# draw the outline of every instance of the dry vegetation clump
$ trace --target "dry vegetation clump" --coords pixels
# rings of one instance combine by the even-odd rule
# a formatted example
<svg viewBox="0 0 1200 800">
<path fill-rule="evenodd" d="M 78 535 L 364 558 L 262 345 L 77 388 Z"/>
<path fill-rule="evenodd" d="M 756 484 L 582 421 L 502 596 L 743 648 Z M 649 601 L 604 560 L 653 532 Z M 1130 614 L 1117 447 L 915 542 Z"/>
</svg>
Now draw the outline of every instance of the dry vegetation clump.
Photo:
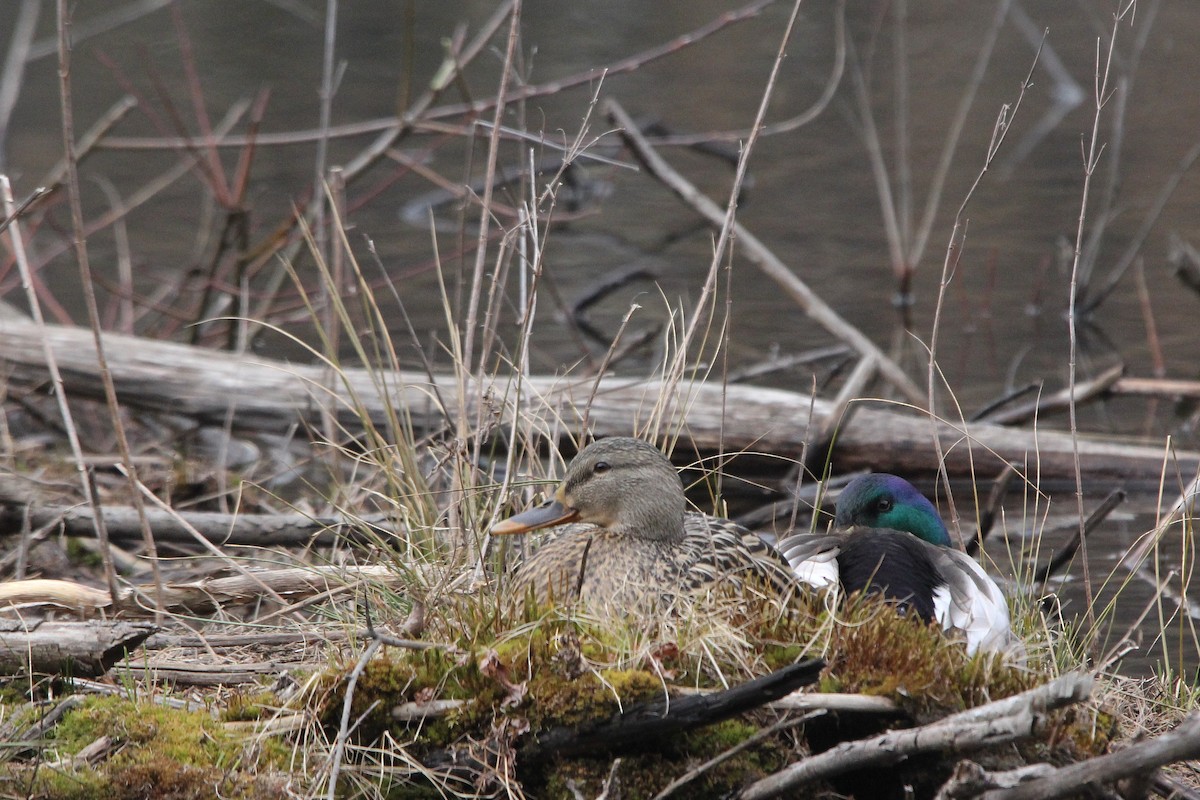
<svg viewBox="0 0 1200 800">
<path fill-rule="evenodd" d="M 405 752 L 403 761 L 426 765 L 403 778 L 383 769 L 401 784 L 427 785 L 440 768 L 456 765 L 455 780 L 494 786 L 510 781 L 529 796 L 567 796 L 565 780 L 600 791 L 618 758 L 623 797 L 651 797 L 691 768 L 755 736 L 782 719 L 780 712 L 763 709 L 715 725 L 632 748 L 619 740 L 592 753 L 543 753 L 534 745 L 542 734 L 561 729 L 586 730 L 644 702 L 721 690 L 816 654 L 829 659 L 818 690 L 861 692 L 894 700 L 913 721 L 929 720 L 1038 685 L 1045 677 L 988 655 L 968 658 L 963 648 L 948 644 L 938 630 L 897 614 L 890 605 L 866 598 L 838 612 L 836 624 L 821 598 L 801 597 L 784 609 L 775 600 L 712 598 L 677 616 L 599 620 L 561 608 L 459 601 L 448 616 L 430 622 L 430 636 L 459 631 L 445 650 L 393 651 L 366 662 L 352 693 L 351 718 L 358 721 L 348 755 L 368 772 L 382 741 Z M 720 797 L 781 767 L 809 749 L 801 728 L 764 737 L 691 787 L 689 796 Z M 1091 738 L 1093 727 L 1063 711 L 1053 736 L 1038 750 L 1068 761 L 1102 749 L 1104 740 Z M 314 685 L 313 701 L 328 738 L 335 738 L 351 663 L 324 672 Z M 449 711 L 426 718 L 400 718 L 398 708 L 433 707 L 443 701 L 455 701 Z"/>
</svg>

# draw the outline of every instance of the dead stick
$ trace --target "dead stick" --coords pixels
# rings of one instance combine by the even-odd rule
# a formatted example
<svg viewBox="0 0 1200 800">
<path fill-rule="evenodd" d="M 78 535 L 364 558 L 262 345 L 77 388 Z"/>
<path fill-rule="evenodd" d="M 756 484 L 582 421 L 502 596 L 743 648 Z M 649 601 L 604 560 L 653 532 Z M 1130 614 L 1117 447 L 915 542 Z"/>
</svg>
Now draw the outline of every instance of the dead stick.
<svg viewBox="0 0 1200 800">
<path fill-rule="evenodd" d="M 856 328 L 847 322 L 822 300 L 759 240 L 742 225 L 735 221 L 733 230 L 742 252 L 793 299 L 805 314 L 864 356 L 873 357 L 880 372 L 911 402 L 924 408 L 925 395 L 897 364 Z M 621 135 L 639 161 L 651 175 L 658 179 L 718 230 L 724 223 L 726 213 L 670 166 L 641 135 L 632 119 L 616 101 L 610 98 L 606 103 L 607 112 L 613 123 L 621 127 Z"/>
<path fill-rule="evenodd" d="M 986 420 L 994 424 L 1010 424 L 1024 422 L 1034 417 L 1051 411 L 1068 409 L 1072 401 L 1071 392 L 1068 388 L 1031 402 L 991 414 Z M 1077 405 L 1105 394 L 1120 379 L 1124 369 L 1124 365 L 1116 365 L 1092 380 L 1075 384 L 1074 401 Z"/>
<path fill-rule="evenodd" d="M 1033 582 L 1043 586 L 1049 578 L 1061 570 L 1064 565 L 1073 558 L 1081 544 L 1082 538 L 1093 532 L 1099 525 L 1126 497 L 1126 492 L 1121 488 L 1110 493 L 1100 505 L 1092 513 L 1081 527 L 1077 528 L 1071 539 L 1054 555 L 1049 563 L 1035 574 Z"/>
<path fill-rule="evenodd" d="M 1153 378 L 1122 377 L 1108 388 L 1112 394 L 1155 396 L 1200 399 L 1200 381 Z"/>
<path fill-rule="evenodd" d="M 1082 701 L 1090 694 L 1092 679 L 1087 674 L 1073 673 L 1022 694 L 952 715 L 932 724 L 909 730 L 889 732 L 872 738 L 844 743 L 822 753 L 799 761 L 746 787 L 737 797 L 741 800 L 764 800 L 795 791 L 798 787 L 851 771 L 894 764 L 916 754 L 932 752 L 969 752 L 997 744 L 1015 741 L 1032 735 L 1038 716 L 1050 710 Z"/>
<path fill-rule="evenodd" d="M 991 530 L 999 513 L 1011 482 L 1017 473 L 1012 464 L 1006 464 L 999 475 L 994 480 L 985 506 L 981 513 L 977 533 L 967 544 L 966 551 L 968 555 L 974 556 Z"/>
<path fill-rule="evenodd" d="M 1200 757 L 1200 713 L 1194 713 L 1175 729 L 1156 738 L 1136 743 L 1120 751 L 1060 768 L 1052 775 L 1025 783 L 1012 788 L 987 792 L 980 796 L 980 800 L 1047 800 L 1080 794 L 1083 790 L 1126 777 L 1153 771 L 1166 764 Z"/>
<path fill-rule="evenodd" d="M 311 517 L 301 514 L 228 514 L 217 512 L 168 512 L 157 509 L 146 509 L 146 517 L 159 543 L 194 544 L 196 531 L 210 542 L 221 545 L 269 546 L 278 545 L 328 546 L 352 536 L 349 527 L 356 523 L 348 519 L 329 517 Z M 92 510 L 85 506 L 38 506 L 9 502 L 0 492 L 0 534 L 20 529 L 26 517 L 32 528 L 59 528 L 68 536 L 89 537 L 94 535 Z M 101 511 L 113 541 L 139 540 L 142 534 L 136 510 L 128 506 L 104 507 Z M 358 520 L 363 524 L 389 536 L 397 533 L 386 515 L 379 514 Z"/>
</svg>

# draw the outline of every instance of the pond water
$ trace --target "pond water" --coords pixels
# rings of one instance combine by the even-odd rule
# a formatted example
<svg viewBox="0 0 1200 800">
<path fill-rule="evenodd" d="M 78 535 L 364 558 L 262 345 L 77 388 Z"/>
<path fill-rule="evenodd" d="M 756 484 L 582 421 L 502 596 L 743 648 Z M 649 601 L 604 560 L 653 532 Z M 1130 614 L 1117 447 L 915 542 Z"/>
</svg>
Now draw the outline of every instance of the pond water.
<svg viewBox="0 0 1200 800">
<path fill-rule="evenodd" d="M 738 219 L 848 320 L 907 366 L 919 382 L 955 214 L 981 169 L 998 115 L 1008 105 L 1012 127 L 995 163 L 969 200 L 954 275 L 940 321 L 939 365 L 952 392 L 968 413 L 1012 389 L 1041 381 L 1052 391 L 1067 383 L 1070 255 L 1083 199 L 1084 153 L 1092 134 L 1097 53 L 1105 54 L 1113 28 L 1111 3 L 1011 2 L 965 119 L 914 277 L 911 307 L 899 311 L 879 188 L 865 144 L 864 115 L 849 65 L 826 109 L 810 124 L 757 141 Z M 1109 100 L 1098 127 L 1102 153 L 1088 195 L 1086 235 L 1098 286 L 1133 252 L 1137 255 L 1115 289 L 1079 329 L 1078 372 L 1082 380 L 1122 362 L 1131 375 L 1196 378 L 1200 297 L 1172 275 L 1173 241 L 1197 243 L 1200 180 L 1179 166 L 1200 135 L 1200 59 L 1196 59 L 1200 4 L 1143 3 L 1118 29 Z M 109 4 L 78 4 L 73 74 L 77 127 L 88 128 L 133 84 L 158 113 L 158 124 L 135 109 L 112 131 L 121 141 L 90 156 L 82 169 L 88 219 L 108 209 L 104 181 L 125 198 L 178 160 L 170 149 L 139 149 L 174 130 L 164 97 L 192 131 L 197 130 L 178 30 L 186 30 L 207 112 L 216 124 L 236 102 L 270 88 L 261 131 L 268 136 L 318 128 L 324 8 L 322 3 L 180 3 L 177 19 L 167 6 L 106 30 L 90 31 Z M 589 196 L 574 210 L 564 200 L 544 242 L 549 302 L 544 302 L 531 341 L 532 367 L 547 372 L 602 353 L 605 345 L 563 327 L 562 310 L 610 276 L 639 268 L 652 274 L 617 287 L 589 309 L 589 322 L 609 337 L 635 302 L 628 335 L 666 324 L 675 308 L 691 308 L 712 259 L 712 235 L 693 212 L 643 173 L 597 160 L 582 173 Z M 902 229 L 918 230 L 949 133 L 993 24 L 997 4 L 950 2 L 848 3 L 846 27 Z M 743 130 L 753 121 L 791 7 L 774 2 L 760 14 L 631 71 L 530 100 L 504 122 L 557 144 L 580 133 L 594 92 L 678 134 Z M 408 359 L 419 348 L 443 365 L 446 326 L 423 198 L 436 188 L 421 171 L 461 184 L 483 173 L 486 129 L 470 151 L 455 132 L 424 132 L 399 144 L 420 170 L 382 163 L 349 187 L 351 241 L 362 257 L 369 236 L 398 290 L 418 338 L 415 344 L 396 312 L 392 332 Z M 336 54 L 341 76 L 331 109 L 334 127 L 387 118 L 428 85 L 460 23 L 469 41 L 496 9 L 492 2 L 415 3 L 359 0 L 339 5 Z M 520 33 L 520 83 L 544 84 L 622 61 L 705 25 L 739 4 L 707 1 L 591 3 L 525 2 Z M 197 274 L 214 249 L 213 194 L 193 173 L 169 186 L 125 219 L 136 290 L 146 305 L 137 326 L 148 333 L 171 333 L 198 303 Z M 804 353 L 833 342 L 752 265 L 737 258 L 721 279 L 718 315 L 728 314 L 727 352 L 731 370 Z M 19 197 L 31 191 L 61 155 L 52 10 L 44 9 L 0 156 Z M 816 103 L 835 68 L 837 7 L 831 2 L 805 2 L 769 107 L 768 123 L 793 117 Z M 299 143 L 258 146 L 246 196 L 252 242 L 265 238 L 313 186 L 316 145 L 309 136 Z M 1145 436 L 1198 448 L 1196 408 L 1168 399 L 1092 403 L 1079 411 L 1082 430 Z M 1144 494 L 1132 498 L 1092 539 L 1093 575 L 1127 577 L 1116 559 L 1153 524 L 1158 497 Z M 59 250 L 70 222 L 64 206 L 51 213 L 32 246 L 44 280 L 66 315 L 83 320 L 74 265 Z M 462 227 L 450 205 L 436 205 L 439 253 L 453 294 L 471 272 L 476 210 Z M 447 104 L 494 95 L 507 25 L 440 101 Z M 725 203 L 733 170 L 719 158 L 664 146 L 665 157 L 718 203 Z M 1016 497 L 1007 521 L 1015 533 L 1045 526 L 1048 544 L 1065 539 L 1072 523 L 1073 494 L 1062 486 L 1046 518 L 1028 514 Z M 1158 594 L 1148 582 L 1135 578 L 1121 594 L 1116 629 L 1123 632 Z M 586 121 L 592 151 L 631 165 L 598 108 Z M 108 227 L 88 241 L 95 270 L 115 277 L 119 241 Z M 756 382 L 808 392 L 814 380 L 808 365 L 764 373 Z M 1199 659 L 1185 614 L 1169 649 L 1174 665 L 1193 670 Z M 659 335 L 616 365 L 626 375 L 647 371 L 658 358 Z M 346 163 L 372 139 L 367 134 L 332 139 L 327 164 Z M 291 294 L 275 305 L 273 320 L 304 335 L 305 313 Z M 509 166 L 554 153 L 552 149 L 509 142 L 501 156 Z M 1126 665 L 1147 670 L 1164 654 L 1145 637 Z M 1191 550 L 1176 535 L 1162 564 L 1190 571 Z M 0 297 L 21 305 L 13 272 L 0 273 Z M 14 30 L 21 3 L 0 5 L 0 30 Z M 264 352 L 301 355 L 276 337 L 255 342 Z M 278 264 L 271 264 L 249 284 L 257 301 Z M 1031 85 L 1012 111 L 1046 31 Z M 1157 215 L 1157 199 L 1174 176 L 1180 181 Z M 225 173 L 232 177 L 239 150 L 223 150 Z M 500 327 L 513 348 L 514 305 Z M 1089 508 L 1108 489 L 1084 487 Z M 1063 592 L 1078 607 L 1077 578 Z"/>
</svg>

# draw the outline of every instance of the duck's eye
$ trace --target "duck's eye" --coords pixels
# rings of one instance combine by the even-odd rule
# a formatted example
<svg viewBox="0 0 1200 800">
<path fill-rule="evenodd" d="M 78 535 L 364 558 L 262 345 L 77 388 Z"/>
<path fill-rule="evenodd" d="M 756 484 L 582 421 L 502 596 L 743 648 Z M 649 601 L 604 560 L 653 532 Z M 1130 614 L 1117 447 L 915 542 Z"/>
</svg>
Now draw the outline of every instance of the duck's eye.
<svg viewBox="0 0 1200 800">
<path fill-rule="evenodd" d="M 607 472 L 611 469 L 611 465 L 607 462 L 601 461 L 595 464 L 592 471 L 596 474 L 601 474 Z"/>
<path fill-rule="evenodd" d="M 882 498 L 877 502 L 877 507 L 879 512 L 885 512 L 889 511 L 892 507 L 892 500 L 889 498 Z"/>
</svg>

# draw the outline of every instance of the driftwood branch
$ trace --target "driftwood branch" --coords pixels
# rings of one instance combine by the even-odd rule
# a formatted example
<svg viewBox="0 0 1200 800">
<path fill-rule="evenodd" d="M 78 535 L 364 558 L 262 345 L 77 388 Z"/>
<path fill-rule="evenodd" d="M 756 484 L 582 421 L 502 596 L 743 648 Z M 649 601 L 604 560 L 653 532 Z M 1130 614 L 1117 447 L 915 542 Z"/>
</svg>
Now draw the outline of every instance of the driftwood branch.
<svg viewBox="0 0 1200 800">
<path fill-rule="evenodd" d="M 739 251 L 753 262 L 770 278 L 776 282 L 804 313 L 835 336 L 875 363 L 881 373 L 912 403 L 922 406 L 926 400 L 925 394 L 901 368 L 860 331 L 840 316 L 829 306 L 759 240 L 742 225 L 735 222 L 732 229 Z M 697 188 L 667 164 L 640 134 L 635 123 L 615 100 L 609 99 L 605 108 L 613 123 L 621 128 L 621 135 L 645 168 L 714 227 L 720 230 L 725 222 L 726 211 L 700 192 Z"/>
<path fill-rule="evenodd" d="M 1071 674 L 1019 695 L 952 715 L 940 721 L 911 730 L 893 731 L 872 738 L 841 744 L 817 755 L 804 759 L 750 785 L 738 795 L 739 800 L 764 800 L 795 792 L 800 787 L 852 771 L 893 765 L 914 755 L 933 752 L 964 753 L 1032 736 L 1039 717 L 1048 711 L 1082 701 L 1090 694 L 1092 679 L 1089 675 Z"/>
<path fill-rule="evenodd" d="M 949 780 L 940 788 L 934 800 L 968 800 L 974 798 L 991 789 L 1010 788 L 1028 780 L 1042 777 L 1054 772 L 1054 768 L 1047 764 L 1035 764 L 1004 771 L 988 771 L 979 765 L 968 760 L 963 760 L 957 765 Z"/>
<path fill-rule="evenodd" d="M 296 600 L 336 590 L 347 591 L 367 580 L 395 583 L 403 579 L 395 570 L 386 566 L 336 567 L 313 566 L 248 571 L 244 574 L 163 585 L 162 595 L 165 606 L 162 611 L 204 613 L 225 606 L 259 602 L 268 591 L 285 600 Z M 154 586 L 136 587 L 119 591 L 116 610 L 110 595 L 106 592 L 69 581 L 34 579 L 0 583 L 0 608 L 40 605 L 55 605 L 84 613 L 115 610 L 127 614 L 153 614 Z"/>
<path fill-rule="evenodd" d="M 1120 751 L 1059 768 L 1050 775 L 1009 788 L 990 791 L 981 795 L 981 800 L 1043 800 L 1078 795 L 1082 790 L 1153 771 L 1167 764 L 1183 760 L 1200 758 L 1200 713 L 1194 713 L 1172 731 L 1154 738 L 1132 744 Z"/>
<path fill-rule="evenodd" d="M 15 675 L 34 673 L 88 677 L 102 675 L 158 629 L 154 624 L 137 622 L 95 622 L 0 620 L 0 674 Z"/>
<path fill-rule="evenodd" d="M 273 676 L 297 669 L 320 669 L 321 662 L 282 662 L 200 663 L 161 659 L 133 662 L 128 667 L 128 672 L 139 679 L 161 684 L 200 686 L 236 685 L 257 682 L 267 676 Z"/>
<path fill-rule="evenodd" d="M 357 534 L 354 527 L 358 522 L 340 518 L 316 518 L 299 514 L 229 514 L 214 512 L 166 511 L 147 507 L 144 514 L 157 543 L 196 544 L 196 534 L 217 545 L 275 546 L 283 545 L 310 546 L 328 546 Z M 91 537 L 95 535 L 94 514 L 89 506 L 47 506 L 18 504 L 0 497 L 0 535 L 19 531 L 24 523 L 33 528 L 59 528 L 68 536 Z M 110 505 L 101 511 L 111 541 L 142 541 L 142 530 L 136 508 Z M 373 515 L 360 520 L 387 535 L 395 535 L 394 524 L 384 515 Z"/>
<path fill-rule="evenodd" d="M 629 752 L 690 729 L 716 723 L 784 696 L 798 688 L 816 681 L 825 664 L 822 660 L 812 659 L 797 663 L 728 690 L 711 694 L 666 698 L 638 704 L 608 719 L 589 725 L 554 728 L 538 735 L 535 740 L 520 749 L 519 758 L 526 762 L 557 756 L 602 753 Z"/>
<path fill-rule="evenodd" d="M 1073 397 L 1069 389 L 1065 389 L 1010 408 L 996 410 L 985 417 L 986 421 L 996 424 L 1012 424 L 1027 421 L 1053 412 L 1067 410 L 1072 402 L 1080 404 L 1109 392 L 1122 376 L 1124 369 L 1124 365 L 1117 365 L 1091 380 L 1076 385 Z"/>
<path fill-rule="evenodd" d="M 907 713 L 889 698 L 875 695 L 828 693 L 797 692 L 765 705 L 772 710 L 809 712 L 820 711 L 874 715 L 882 717 L 906 717 Z"/>
<path fill-rule="evenodd" d="M 120 401 L 129 408 L 185 415 L 217 425 L 231 418 L 239 428 L 285 430 L 299 421 L 317 423 L 324 406 L 351 432 L 361 427 L 360 411 L 386 429 L 389 408 L 404 407 L 419 430 L 439 429 L 464 401 L 472 418 L 480 403 L 486 404 L 489 418 L 525 414 L 534 419 L 561 419 L 560 431 L 580 426 L 584 407 L 589 409 L 589 424 L 597 435 L 626 434 L 651 412 L 664 386 L 660 381 L 616 378 L 572 380 L 560 377 L 533 377 L 522 380 L 528 401 L 512 397 L 516 379 L 490 378 L 482 385 L 470 382 L 462 399 L 456 377 L 345 368 L 331 384 L 327 367 L 299 365 L 108 333 L 104 347 Z M 795 457 L 803 452 L 805 431 L 819 428 L 832 412 L 829 402 L 782 390 L 711 383 L 679 386 L 683 423 L 695 446 L 703 450 L 751 449 Z M 1037 460 L 1041 478 L 1073 478 L 1075 469 L 1070 435 L 1053 431 L 1034 432 L 994 425 L 939 423 L 935 428 L 946 452 L 945 467 L 952 476 L 998 471 L 1009 462 L 1020 465 Z M 851 423 L 840 430 L 833 454 L 839 471 L 868 468 L 899 472 L 927 472 L 936 468 L 929 420 L 862 402 Z M 45 337 L 62 370 L 67 391 L 77 396 L 103 397 L 92 334 L 84 329 L 48 325 L 42 330 L 27 322 L 0 319 L 0 362 L 12 385 L 39 385 L 47 378 L 42 341 Z M 1100 441 L 1084 436 L 1079 441 L 1080 468 L 1092 480 L 1156 483 L 1166 457 L 1164 449 L 1123 440 Z M 1200 470 L 1200 452 L 1180 451 L 1172 454 L 1183 474 Z M 738 408 L 738 414 L 721 414 L 724 408 Z"/>
</svg>

